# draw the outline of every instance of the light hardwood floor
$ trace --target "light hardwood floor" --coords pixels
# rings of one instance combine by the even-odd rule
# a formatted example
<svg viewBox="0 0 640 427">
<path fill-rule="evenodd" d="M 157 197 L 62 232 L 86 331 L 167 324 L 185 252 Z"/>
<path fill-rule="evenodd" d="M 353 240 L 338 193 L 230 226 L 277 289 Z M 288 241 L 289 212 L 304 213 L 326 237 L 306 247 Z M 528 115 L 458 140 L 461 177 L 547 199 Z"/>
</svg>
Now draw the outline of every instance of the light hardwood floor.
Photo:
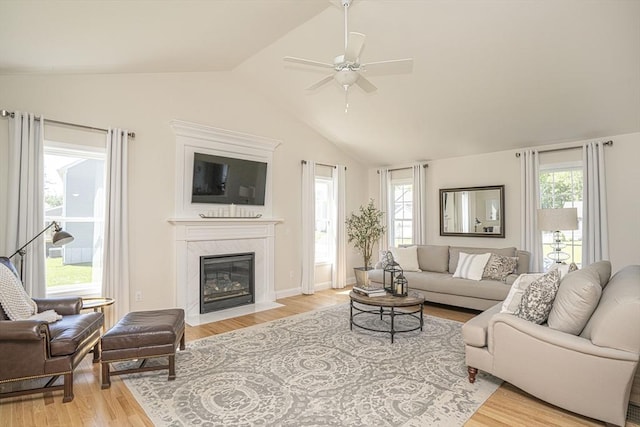
<svg viewBox="0 0 640 427">
<path fill-rule="evenodd" d="M 89 355 L 75 371 L 74 398 L 72 402 L 63 404 L 60 392 L 26 396 L 0 400 L 0 426 L 152 426 L 151 422 L 119 377 L 113 377 L 111 389 L 101 391 L 99 364 L 92 364 Z M 575 415 L 540 401 L 510 385 L 504 383 L 471 418 L 466 426 L 603 426 L 601 422 Z M 325 307 L 348 302 L 348 290 L 325 290 L 310 296 L 296 296 L 279 300 L 284 307 L 241 317 L 194 327 L 187 326 L 186 336 L 189 341 Z M 472 311 L 437 305 L 426 305 L 425 314 L 463 322 L 477 314 Z M 636 424 L 627 423 L 627 427 L 636 427 Z M 177 365 L 177 376 L 181 373 Z"/>
</svg>

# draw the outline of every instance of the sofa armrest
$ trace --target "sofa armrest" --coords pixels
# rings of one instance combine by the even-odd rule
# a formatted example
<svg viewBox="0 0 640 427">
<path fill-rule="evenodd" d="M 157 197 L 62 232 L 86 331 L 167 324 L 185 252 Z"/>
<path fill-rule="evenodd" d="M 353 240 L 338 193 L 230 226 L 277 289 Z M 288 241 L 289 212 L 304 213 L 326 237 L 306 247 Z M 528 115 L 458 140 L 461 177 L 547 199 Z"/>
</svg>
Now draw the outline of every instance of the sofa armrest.
<svg viewBox="0 0 640 427">
<path fill-rule="evenodd" d="M 61 315 L 68 315 L 79 314 L 82 307 L 82 298 L 78 297 L 61 297 L 55 298 L 34 299 L 38 307 L 38 312 L 43 312 L 49 310 L 54 310 Z"/>
<path fill-rule="evenodd" d="M 490 353 L 494 353 L 494 341 L 501 338 L 496 337 L 496 327 L 501 326 L 507 326 L 516 330 L 521 333 L 531 337 L 532 341 L 535 340 L 563 349 L 593 356 L 617 360 L 632 361 L 638 361 L 640 356 L 636 353 L 620 350 L 613 348 L 594 345 L 590 340 L 564 332 L 552 329 L 545 325 L 539 325 L 517 317 L 511 314 L 499 313 L 491 317 L 489 321 L 488 334 L 488 344 Z"/>
<path fill-rule="evenodd" d="M 46 322 L 35 320 L 22 320 L 18 321 L 0 321 L 0 341 L 40 341 L 47 336 L 48 327 Z"/>
</svg>

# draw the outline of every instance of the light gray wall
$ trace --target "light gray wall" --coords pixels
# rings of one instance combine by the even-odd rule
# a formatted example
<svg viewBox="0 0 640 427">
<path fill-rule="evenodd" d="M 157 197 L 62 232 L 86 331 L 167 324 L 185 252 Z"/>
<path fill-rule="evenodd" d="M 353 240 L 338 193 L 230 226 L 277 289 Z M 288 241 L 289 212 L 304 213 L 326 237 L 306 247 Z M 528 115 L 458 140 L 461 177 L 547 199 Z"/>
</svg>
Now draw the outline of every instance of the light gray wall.
<svg viewBox="0 0 640 427">
<path fill-rule="evenodd" d="M 520 247 L 520 163 L 513 150 L 430 161 L 427 176 L 427 243 L 434 244 L 480 247 L 502 247 L 513 246 Z M 637 223 L 640 216 L 640 169 L 637 164 L 640 157 L 640 133 L 634 133 L 595 139 L 599 141 L 614 140 L 613 147 L 605 147 L 605 156 L 610 258 L 614 272 L 628 264 L 640 264 L 640 228 Z M 505 238 L 491 238 L 439 236 L 439 209 L 438 196 L 440 188 L 494 185 L 505 184 Z M 370 197 L 377 199 L 379 189 L 378 176 L 375 169 L 370 169 L 369 174 Z M 561 161 L 575 160 L 575 156 L 559 155 L 556 160 Z M 588 141 L 574 141 L 579 143 Z"/>
<path fill-rule="evenodd" d="M 1 109 L 33 112 L 54 119 L 101 127 L 119 127 L 137 132 L 130 149 L 130 206 L 131 298 L 133 310 L 175 306 L 174 229 L 167 221 L 174 213 L 175 136 L 169 125 L 169 120 L 178 119 L 245 133 L 281 140 L 282 144 L 275 151 L 273 165 L 273 216 L 285 219 L 276 228 L 276 292 L 280 294 L 295 293 L 300 286 L 301 268 L 301 159 L 347 166 L 347 213 L 366 201 L 367 171 L 365 167 L 309 128 L 249 90 L 229 73 L 168 73 L 162 74 L 0 76 Z M 5 198 L 7 182 L 5 160 L 8 140 L 7 119 L 2 119 L 0 125 L 0 205 Z M 359 262 L 359 256 L 350 248 L 348 254 L 348 271 Z M 133 297 L 139 289 L 143 294 L 143 302 L 135 302 Z"/>
</svg>

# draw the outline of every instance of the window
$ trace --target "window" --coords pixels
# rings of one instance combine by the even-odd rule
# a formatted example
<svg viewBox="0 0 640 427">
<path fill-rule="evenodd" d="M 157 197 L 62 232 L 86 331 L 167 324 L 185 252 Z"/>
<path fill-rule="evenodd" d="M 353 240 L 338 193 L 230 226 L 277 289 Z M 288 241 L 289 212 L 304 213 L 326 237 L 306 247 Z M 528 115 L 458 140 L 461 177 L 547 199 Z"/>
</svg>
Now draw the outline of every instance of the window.
<svg viewBox="0 0 640 427">
<path fill-rule="evenodd" d="M 391 214 L 390 223 L 390 244 L 395 247 L 402 245 L 413 244 L 413 236 L 412 229 L 413 221 L 412 217 L 413 213 L 413 185 L 411 179 L 392 180 L 390 186 L 392 199 L 390 207 Z"/>
<path fill-rule="evenodd" d="M 45 226 L 55 221 L 74 237 L 74 241 L 62 247 L 52 247 L 50 233 L 46 240 L 46 277 L 47 295 L 58 295 L 71 294 L 83 296 L 99 295 L 101 287 L 101 266 L 105 196 L 105 158 L 104 149 L 49 142 L 47 140 L 44 151 L 44 186 Z"/>
<path fill-rule="evenodd" d="M 334 225 L 332 220 L 333 216 L 333 192 L 334 194 L 333 182 L 331 178 L 322 176 L 316 176 L 315 182 L 315 263 L 331 263 L 334 244 Z"/>
<path fill-rule="evenodd" d="M 569 263 L 574 262 L 579 266 L 581 265 L 582 255 L 582 206 L 583 172 L 581 166 L 574 164 L 570 165 L 548 165 L 541 168 L 539 177 L 540 181 L 540 194 L 541 208 L 565 208 L 576 207 L 578 214 L 578 230 L 561 230 L 566 247 L 562 250 L 571 257 L 565 262 Z M 543 255 L 552 252 L 553 232 L 543 232 Z M 545 256 L 545 270 L 553 261 Z"/>
</svg>

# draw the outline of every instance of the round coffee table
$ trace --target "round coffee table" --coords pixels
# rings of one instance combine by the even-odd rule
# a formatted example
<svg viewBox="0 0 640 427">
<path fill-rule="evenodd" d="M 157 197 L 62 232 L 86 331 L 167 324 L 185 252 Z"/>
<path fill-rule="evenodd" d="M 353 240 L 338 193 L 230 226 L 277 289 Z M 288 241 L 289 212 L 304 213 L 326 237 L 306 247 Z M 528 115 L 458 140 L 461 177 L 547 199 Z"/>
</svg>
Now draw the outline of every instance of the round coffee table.
<svg viewBox="0 0 640 427">
<path fill-rule="evenodd" d="M 398 333 L 410 332 L 417 330 L 423 330 L 424 320 L 423 316 L 424 298 L 416 293 L 413 293 L 405 297 L 394 296 L 390 294 L 383 296 L 369 297 L 352 291 L 349 293 L 350 301 L 350 329 L 353 330 L 353 326 L 370 331 L 390 333 L 392 344 L 394 341 L 394 335 Z M 381 320 L 385 315 L 390 317 L 390 325 L 389 329 L 378 329 L 372 328 L 356 323 L 355 319 L 357 316 L 371 314 L 379 315 Z M 406 316 L 416 319 L 417 325 L 415 328 L 396 330 L 395 325 L 395 316 Z M 395 310 L 398 308 L 406 308 L 414 307 L 413 311 L 399 310 Z M 377 307 L 376 309 L 364 308 L 360 307 L 354 303 L 369 307 Z"/>
</svg>

